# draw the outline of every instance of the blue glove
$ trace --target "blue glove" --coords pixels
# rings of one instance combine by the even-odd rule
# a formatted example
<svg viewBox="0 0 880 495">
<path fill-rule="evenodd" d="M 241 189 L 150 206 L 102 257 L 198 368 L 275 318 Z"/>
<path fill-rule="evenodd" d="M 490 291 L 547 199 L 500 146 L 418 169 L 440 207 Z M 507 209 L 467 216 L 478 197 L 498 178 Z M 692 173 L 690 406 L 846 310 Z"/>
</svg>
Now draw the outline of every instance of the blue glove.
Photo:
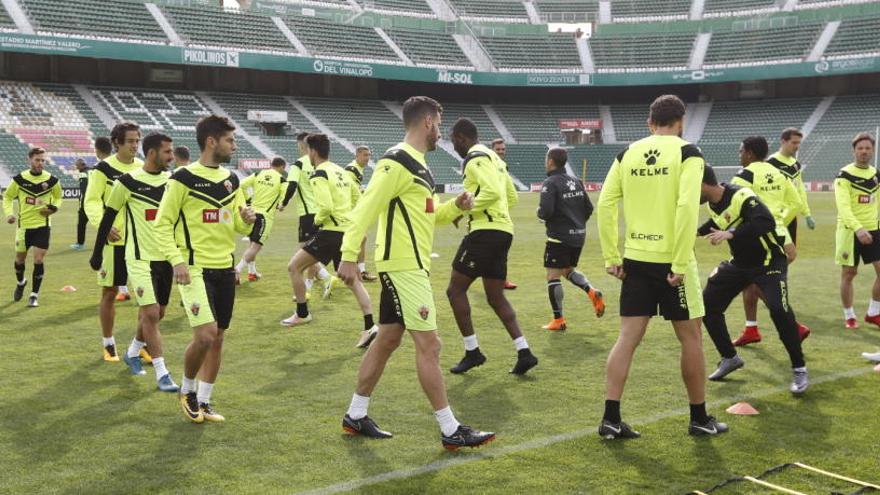
<svg viewBox="0 0 880 495">
<path fill-rule="evenodd" d="M 816 224 L 812 216 L 806 216 L 805 219 L 807 226 L 810 230 L 815 230 Z"/>
</svg>

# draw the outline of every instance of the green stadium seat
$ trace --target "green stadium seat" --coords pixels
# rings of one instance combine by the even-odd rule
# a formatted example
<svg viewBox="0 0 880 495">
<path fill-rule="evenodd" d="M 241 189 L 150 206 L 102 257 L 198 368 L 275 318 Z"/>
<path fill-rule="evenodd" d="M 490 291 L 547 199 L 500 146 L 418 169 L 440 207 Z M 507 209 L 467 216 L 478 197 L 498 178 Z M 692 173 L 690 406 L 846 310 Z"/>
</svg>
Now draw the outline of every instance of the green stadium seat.
<svg viewBox="0 0 880 495">
<path fill-rule="evenodd" d="M 112 39 L 129 39 L 163 43 L 168 39 L 153 17 L 142 2 L 116 2 L 100 0 L 21 0 L 20 3 L 38 31 L 53 33 L 65 33 Z"/>
<path fill-rule="evenodd" d="M 294 48 L 269 17 L 244 11 L 240 12 L 225 11 L 219 8 L 203 5 L 198 8 L 167 5 L 163 7 L 166 17 L 173 23 L 178 34 L 191 44 L 221 47 L 235 47 L 243 49 L 283 52 L 295 52 Z"/>
<path fill-rule="evenodd" d="M 574 35 L 570 33 L 550 34 L 546 36 L 535 36 L 481 37 L 480 40 L 494 62 L 496 67 L 502 70 L 508 69 L 527 70 L 544 70 L 551 69 L 573 71 L 583 71 L 582 66 L 575 42 Z"/>
<path fill-rule="evenodd" d="M 654 69 L 686 69 L 695 38 L 695 34 L 644 34 L 636 36 L 593 37 L 589 41 L 592 54 L 597 68 L 601 71 L 622 71 L 626 70 L 639 71 Z"/>
<path fill-rule="evenodd" d="M 880 54 L 880 22 L 876 18 L 872 19 L 843 20 L 826 50 L 824 55 L 829 58 L 871 54 L 876 55 Z"/>
<path fill-rule="evenodd" d="M 410 58 L 417 65 L 441 66 L 458 67 L 472 69 L 472 65 L 451 35 L 444 32 L 437 31 L 394 28 L 387 28 L 386 32 L 393 40 Z"/>
<path fill-rule="evenodd" d="M 313 55 L 329 56 L 375 60 L 380 62 L 402 64 L 402 61 L 391 48 L 372 28 L 331 22 L 320 18 L 312 17 L 288 17 L 285 22 Z"/>
<path fill-rule="evenodd" d="M 797 62 L 802 60 L 809 54 L 825 25 L 821 23 L 794 26 L 742 31 L 720 32 L 713 33 L 704 62 L 707 67 L 743 64 L 778 63 L 785 60 Z"/>
</svg>

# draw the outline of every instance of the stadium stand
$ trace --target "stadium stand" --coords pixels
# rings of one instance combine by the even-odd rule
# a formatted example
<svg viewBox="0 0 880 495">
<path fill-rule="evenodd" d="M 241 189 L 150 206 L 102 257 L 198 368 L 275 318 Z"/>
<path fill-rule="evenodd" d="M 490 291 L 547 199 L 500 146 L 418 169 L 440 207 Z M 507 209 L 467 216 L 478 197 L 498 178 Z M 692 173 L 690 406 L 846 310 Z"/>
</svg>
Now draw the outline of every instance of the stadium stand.
<svg viewBox="0 0 880 495">
<path fill-rule="evenodd" d="M 174 26 L 177 32 L 191 44 L 220 47 L 236 47 L 242 49 L 260 51 L 291 52 L 295 50 L 288 40 L 266 16 L 245 12 L 232 12 L 205 5 L 198 7 L 166 6 L 162 8 Z"/>
<path fill-rule="evenodd" d="M 425 30 L 419 30 L 396 28 L 392 28 L 384 30 L 402 50 L 409 56 L 412 61 L 418 65 L 440 66 L 473 69 L 472 65 L 455 41 L 452 36 L 444 32 Z"/>
<path fill-rule="evenodd" d="M 816 108 L 821 99 L 815 98 L 796 99 L 752 100 L 729 102 L 715 102 L 699 144 L 708 162 L 718 166 L 738 166 L 738 148 L 742 139 L 748 136 L 760 135 L 766 137 L 772 148 L 777 145 L 780 132 L 787 127 L 802 127 Z"/>
<path fill-rule="evenodd" d="M 450 103 L 443 103 L 443 124 L 442 133 L 443 137 L 448 137 L 452 126 L 457 119 L 463 117 L 472 120 L 477 126 L 479 135 L 482 141 L 487 141 L 499 137 L 500 133 L 480 105 L 472 104 Z"/>
<path fill-rule="evenodd" d="M 528 15 L 522 1 L 518 0 L 482 0 L 478 1 L 462 0 L 450 0 L 451 4 L 457 12 L 463 18 L 472 18 L 481 19 L 491 18 L 496 20 L 500 19 L 506 22 L 524 23 L 528 23 Z"/>
<path fill-rule="evenodd" d="M 540 144 L 507 144 L 507 151 L 505 160 L 508 164 L 508 171 L 514 176 L 524 183 L 528 184 L 532 182 L 541 182 L 546 178 L 545 163 L 545 159 L 548 149 L 546 145 Z"/>
<path fill-rule="evenodd" d="M 568 149 L 569 157 L 569 163 L 576 176 L 582 176 L 583 160 L 587 161 L 587 171 L 586 180 L 600 182 L 604 180 L 612 164 L 616 157 L 626 146 L 625 144 L 600 144 L 596 145 L 581 145 L 572 147 Z"/>
<path fill-rule="evenodd" d="M 0 7 L 0 30 L 14 30 L 18 28 L 15 23 L 6 10 L 1 4 Z"/>
<path fill-rule="evenodd" d="M 874 134 L 880 122 L 880 94 L 837 97 L 828 110 L 820 120 L 809 136 L 805 138 L 800 155 L 801 161 L 808 167 L 804 180 L 825 181 L 833 179 L 837 174 L 840 168 L 853 161 L 852 138 L 859 132 L 869 132 Z"/>
<path fill-rule="evenodd" d="M 423 0 L 357 0 L 365 9 L 369 10 L 384 11 L 426 17 L 433 17 L 434 15 L 429 5 Z"/>
<path fill-rule="evenodd" d="M 648 113 L 644 104 L 633 104 L 629 105 L 611 105 L 611 111 L 616 137 L 618 141 L 628 143 L 645 137 L 648 131 L 646 122 L 648 117 Z"/>
<path fill-rule="evenodd" d="M 846 20 L 841 23 L 834 37 L 824 53 L 827 58 L 845 57 L 855 55 L 880 54 L 880 31 L 877 19 L 860 19 L 856 20 Z"/>
<path fill-rule="evenodd" d="M 661 69 L 685 69 L 694 43 L 695 34 L 644 34 L 635 36 L 595 37 L 591 38 L 589 42 L 594 59 L 599 70 L 604 72 L 625 71 L 644 71 Z"/>
<path fill-rule="evenodd" d="M 559 70 L 583 71 L 576 46 L 574 42 L 573 34 L 564 33 L 545 36 L 522 37 L 518 36 L 500 37 L 481 37 L 480 40 L 499 70 L 508 70 L 513 69 L 540 72 L 550 70 Z"/>
<path fill-rule="evenodd" d="M 656 0 L 652 2 L 648 2 L 641 0 L 616 0 L 611 3 L 611 9 L 612 17 L 614 22 L 638 22 L 652 20 L 664 20 L 687 19 L 690 9 L 692 0 Z"/>
<path fill-rule="evenodd" d="M 166 36 L 142 2 L 109 2 L 102 0 L 20 0 L 21 5 L 39 32 L 65 34 L 74 34 L 78 36 L 109 39 L 131 39 L 159 43 L 167 41 Z"/>
<path fill-rule="evenodd" d="M 707 0 L 705 4 L 704 18 L 738 15 L 747 15 L 751 14 L 771 12 L 779 10 L 779 2 L 772 0 Z"/>
<path fill-rule="evenodd" d="M 536 0 L 534 3 L 539 13 L 539 16 L 546 22 L 581 22 L 594 20 L 597 17 L 599 0 Z"/>
<path fill-rule="evenodd" d="M 767 64 L 785 61 L 802 61 L 810 52 L 825 24 L 807 24 L 795 26 L 744 31 L 714 32 L 705 58 L 705 67 Z"/>
<path fill-rule="evenodd" d="M 288 17 L 285 22 L 309 50 L 314 55 L 339 58 L 350 58 L 354 57 L 366 60 L 399 64 L 403 62 L 385 41 L 372 28 L 331 22 L 317 17 Z"/>
<path fill-rule="evenodd" d="M 565 119 L 600 119 L 599 106 L 591 105 L 581 105 L 549 106 L 498 104 L 491 106 L 498 114 L 518 143 L 555 143 L 560 141 L 559 121 Z"/>
</svg>

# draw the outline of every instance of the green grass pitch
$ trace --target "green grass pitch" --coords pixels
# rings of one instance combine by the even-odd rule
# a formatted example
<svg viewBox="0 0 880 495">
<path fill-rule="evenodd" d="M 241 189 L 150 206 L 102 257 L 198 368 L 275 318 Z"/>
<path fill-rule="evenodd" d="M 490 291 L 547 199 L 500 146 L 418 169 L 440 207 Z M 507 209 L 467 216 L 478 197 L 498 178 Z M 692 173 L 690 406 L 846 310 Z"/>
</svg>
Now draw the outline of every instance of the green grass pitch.
<svg viewBox="0 0 880 495">
<path fill-rule="evenodd" d="M 603 408 L 604 360 L 618 333 L 618 282 L 604 274 L 593 220 L 580 268 L 605 293 L 610 306 L 604 319 L 595 319 L 586 296 L 565 285 L 568 332 L 552 334 L 539 328 L 550 318 L 542 264 L 544 232 L 534 216 L 538 195 L 524 194 L 514 212 L 517 232 L 510 257 L 509 276 L 520 288 L 508 294 L 540 365 L 522 379 L 507 374 L 515 359 L 514 349 L 476 283 L 471 294 L 476 330 L 489 362 L 462 377 L 447 372 L 464 350 L 444 294 L 452 257 L 464 231 L 447 226 L 437 230 L 432 274 L 444 347 L 441 360 L 453 410 L 463 423 L 499 432 L 495 442 L 477 451 L 449 453 L 440 448 L 438 428 L 416 378 L 412 343 L 408 339 L 393 358 L 373 398 L 369 414 L 396 436 L 389 441 L 345 437 L 339 424 L 349 402 L 362 352 L 353 348 L 362 322 L 353 297 L 343 287 L 327 301 L 312 299 L 313 324 L 292 330 L 277 324 L 294 310 L 285 266 L 294 248 L 296 221 L 292 211 L 279 214 L 271 237 L 257 264 L 265 279 L 240 287 L 213 400 L 228 422 L 193 426 L 181 416 L 174 396 L 157 392 L 151 368 L 145 377 L 131 377 L 124 365 L 102 362 L 96 307 L 98 292 L 85 252 L 72 252 L 76 203 L 67 201 L 54 219 L 52 244 L 38 310 L 12 303 L 13 226 L 3 225 L 0 319 L 0 493 L 280 493 L 352 491 L 368 493 L 678 493 L 707 488 L 731 476 L 758 473 L 774 465 L 796 460 L 875 483 L 880 481 L 877 403 L 880 378 L 858 354 L 880 348 L 880 328 L 843 329 L 838 292 L 838 272 L 832 260 L 835 216 L 832 194 L 810 195 L 818 230 L 801 229 L 799 257 L 791 270 L 792 302 L 800 319 L 814 330 L 804 347 L 814 385 L 802 399 L 789 395 L 790 365 L 765 310 L 759 315 L 765 341 L 741 352 L 748 365 L 723 384 L 708 384 L 709 411 L 731 424 L 732 432 L 714 440 L 687 437 L 687 403 L 678 368 L 678 345 L 670 326 L 655 320 L 637 354 L 623 402 L 623 416 L 643 433 L 642 440 L 605 444 L 594 433 Z M 182 352 L 191 335 L 175 289 L 163 329 L 168 367 L 178 382 L 182 371 Z M 769 480 L 810 494 L 856 489 L 816 475 L 790 471 L 771 476 Z M 116 339 L 122 351 L 133 336 L 136 307 L 130 302 L 118 304 Z M 729 252 L 698 239 L 697 252 L 703 280 Z M 730 417 L 723 410 L 737 400 L 748 400 L 762 412 L 756 417 Z M 866 271 L 857 280 L 857 313 L 864 315 L 873 276 Z M 743 319 L 738 300 L 728 313 L 732 333 L 738 333 Z M 739 484 L 715 493 L 766 493 L 765 489 Z M 718 357 L 705 335 L 707 372 Z M 378 312 L 378 284 L 367 284 Z M 77 286 L 77 293 L 59 292 L 67 284 Z"/>
</svg>

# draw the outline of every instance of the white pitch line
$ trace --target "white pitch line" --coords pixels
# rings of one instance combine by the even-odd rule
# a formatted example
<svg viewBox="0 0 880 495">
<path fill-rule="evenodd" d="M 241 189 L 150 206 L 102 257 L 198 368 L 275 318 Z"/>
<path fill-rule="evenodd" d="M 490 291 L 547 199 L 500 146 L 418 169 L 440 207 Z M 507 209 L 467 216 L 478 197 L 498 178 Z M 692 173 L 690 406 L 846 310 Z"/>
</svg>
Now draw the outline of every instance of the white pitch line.
<svg viewBox="0 0 880 495">
<path fill-rule="evenodd" d="M 395 470 L 365 478 L 345 482 L 299 493 L 299 495 L 326 495 L 346 492 L 367 486 L 394 480 L 404 479 L 461 465 L 545 447 L 562 442 L 596 434 L 596 428 L 592 427 L 532 440 L 518 444 L 474 453 L 457 458 L 437 461 L 421 466 Z M 735 402 L 764 397 L 789 390 L 787 386 L 778 386 L 758 391 L 754 394 L 730 396 L 714 400 L 711 404 Z M 874 368 L 866 367 L 826 375 L 810 380 L 813 386 L 869 373 Z M 637 419 L 630 424 L 637 425 L 651 424 L 668 418 L 686 414 L 689 408 L 680 408 Z"/>
</svg>

